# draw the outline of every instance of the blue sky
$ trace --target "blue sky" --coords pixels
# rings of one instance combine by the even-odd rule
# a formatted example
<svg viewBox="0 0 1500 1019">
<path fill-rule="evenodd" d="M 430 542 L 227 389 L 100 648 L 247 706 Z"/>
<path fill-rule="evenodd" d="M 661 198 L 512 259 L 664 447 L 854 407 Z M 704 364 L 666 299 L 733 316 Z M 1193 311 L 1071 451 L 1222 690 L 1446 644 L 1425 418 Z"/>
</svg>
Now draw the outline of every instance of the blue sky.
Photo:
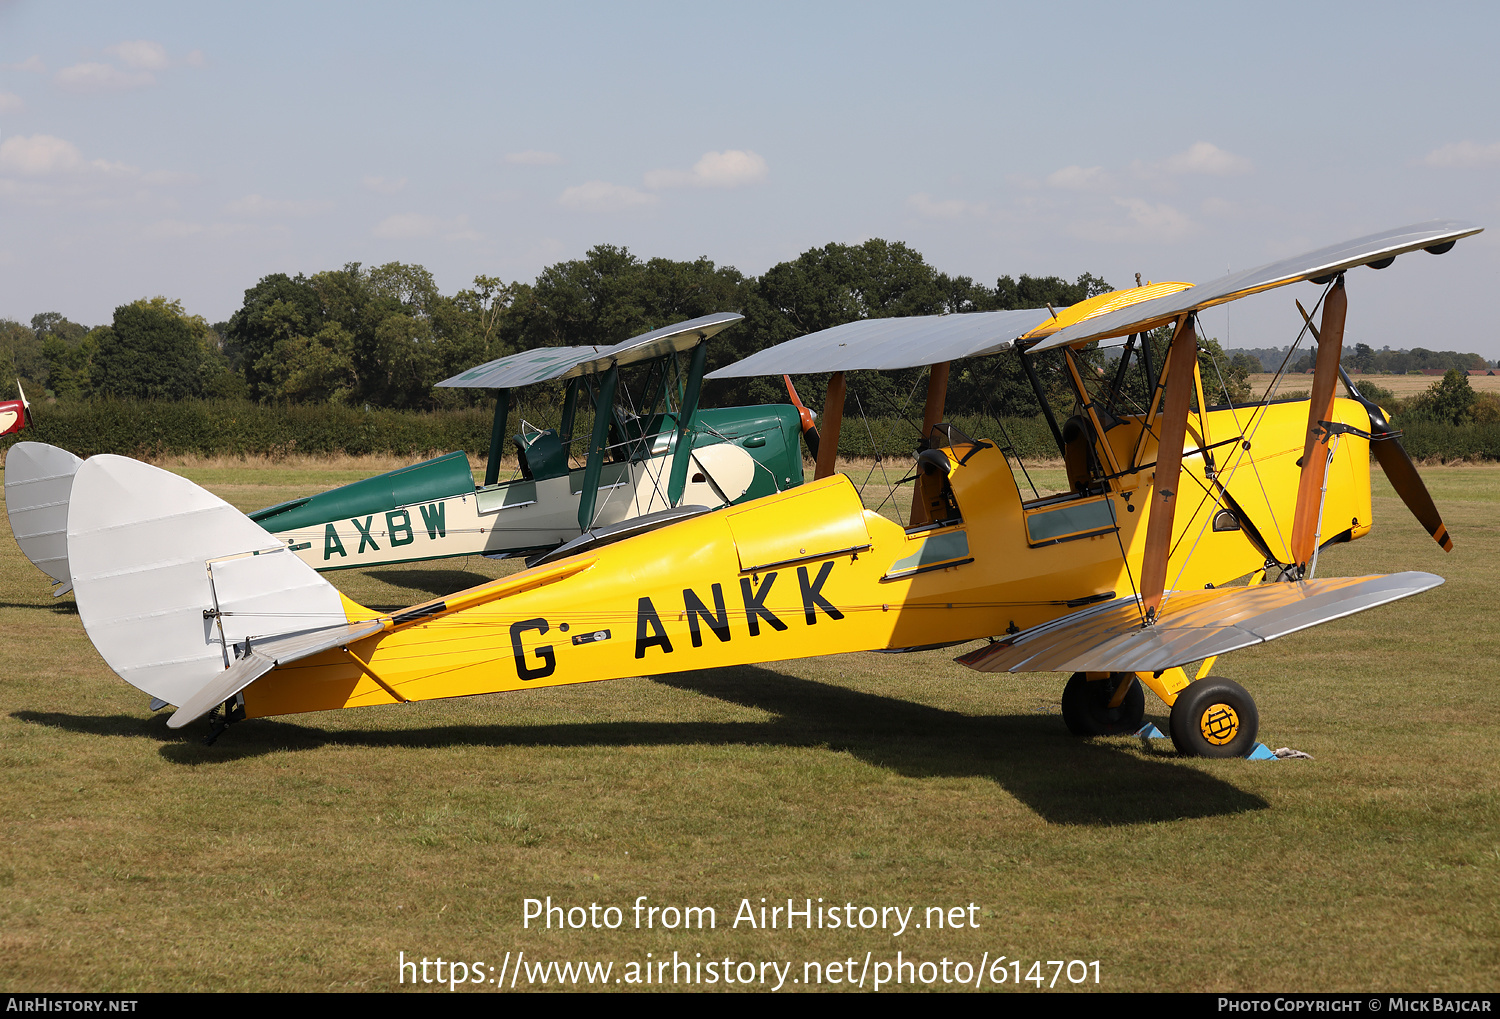
<svg viewBox="0 0 1500 1019">
<path fill-rule="evenodd" d="M 107 4 L 0 1 L 0 316 L 21 319 L 51 309 L 88 324 L 107 322 L 116 304 L 161 293 L 214 322 L 227 317 L 261 275 L 400 261 L 425 264 L 450 294 L 480 273 L 530 281 L 542 267 L 609 242 L 646 257 L 707 258 L 755 274 L 812 246 L 880 237 L 908 242 L 940 269 L 991 283 L 998 274 L 1100 274 L 1118 287 L 1142 278 L 1199 281 L 1300 251 L 1428 218 L 1457 218 L 1493 228 L 1438 258 L 1417 252 L 1386 270 L 1351 273 L 1349 342 L 1500 353 L 1490 296 L 1500 264 L 1500 86 L 1495 75 L 1500 7 L 1478 4 L 771 4 Z M 1235 346 L 1284 345 L 1296 334 L 1295 288 L 1242 301 L 1207 318 L 1208 331 Z"/>
</svg>

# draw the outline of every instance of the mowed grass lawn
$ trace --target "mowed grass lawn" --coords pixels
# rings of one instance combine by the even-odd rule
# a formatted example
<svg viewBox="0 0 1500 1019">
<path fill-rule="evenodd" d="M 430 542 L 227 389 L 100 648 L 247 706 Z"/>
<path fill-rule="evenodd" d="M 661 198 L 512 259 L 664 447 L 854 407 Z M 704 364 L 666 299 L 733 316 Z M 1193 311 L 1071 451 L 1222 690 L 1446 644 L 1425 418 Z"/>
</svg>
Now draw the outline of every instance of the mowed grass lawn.
<svg viewBox="0 0 1500 1019">
<path fill-rule="evenodd" d="M 1179 759 L 1168 742 L 1070 738 L 1056 708 L 1066 676 L 993 677 L 954 665 L 954 650 L 906 655 L 865 654 L 466 699 L 247 721 L 204 748 L 199 725 L 177 733 L 96 656 L 68 596 L 53 602 L 43 576 L 0 534 L 0 985 L 5 990 L 397 990 L 399 956 L 501 964 L 508 951 L 536 959 L 641 962 L 671 958 L 791 963 L 788 990 L 809 961 L 968 961 L 1099 960 L 1100 988 L 1116 990 L 1493 990 L 1500 975 L 1500 699 L 1494 679 L 1500 642 L 1500 467 L 1424 470 L 1457 543 L 1445 556 L 1378 480 L 1374 534 L 1323 554 L 1323 575 L 1425 569 L 1449 578 L 1439 590 L 1224 658 L 1215 671 L 1245 684 L 1259 701 L 1264 742 L 1310 752 L 1315 760 L 1260 763 Z M 880 907 L 966 906 L 978 928 L 772 930 L 731 925 L 742 899 L 760 899 Z M 360 465 L 198 465 L 179 469 L 245 510 L 364 476 Z M 330 575 L 359 602 L 393 608 L 473 584 L 514 567 L 477 559 Z M 551 896 L 556 904 L 623 908 L 621 929 L 523 929 L 523 899 Z M 714 930 L 633 929 L 630 906 L 642 895 L 650 905 L 714 906 Z M 1167 710 L 1148 693 L 1148 714 L 1165 731 Z"/>
</svg>

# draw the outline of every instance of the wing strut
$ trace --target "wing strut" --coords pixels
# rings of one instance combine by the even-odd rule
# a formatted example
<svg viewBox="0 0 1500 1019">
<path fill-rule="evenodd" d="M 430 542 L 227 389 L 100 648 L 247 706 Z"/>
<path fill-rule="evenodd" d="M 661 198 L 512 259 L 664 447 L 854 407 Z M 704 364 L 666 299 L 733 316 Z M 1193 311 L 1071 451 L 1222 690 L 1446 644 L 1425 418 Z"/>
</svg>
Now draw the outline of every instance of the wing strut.
<svg viewBox="0 0 1500 1019">
<path fill-rule="evenodd" d="M 921 438 L 918 450 L 925 450 L 933 428 L 941 421 L 944 412 L 951 362 L 945 361 L 931 366 L 923 419 Z M 919 470 L 913 489 L 913 498 L 910 516 L 910 525 L 915 526 L 928 522 L 931 518 L 930 510 L 933 499 L 937 497 L 942 482 L 935 477 Z"/>
<path fill-rule="evenodd" d="M 831 477 L 835 470 L 835 463 L 846 391 L 844 372 L 838 371 L 830 376 L 824 406 L 824 420 L 816 466 L 815 480 Z"/>
<path fill-rule="evenodd" d="M 1154 622 L 1162 601 L 1171 542 L 1191 393 L 1194 389 L 1197 348 L 1194 315 L 1188 314 L 1179 319 L 1166 358 L 1166 380 L 1151 503 L 1142 569 L 1141 598 L 1148 622 Z"/>
<path fill-rule="evenodd" d="M 510 390 L 501 387 L 498 391 L 486 468 L 485 487 L 497 485 L 505 441 L 506 425 L 509 409 Z"/>
<path fill-rule="evenodd" d="M 614 398 L 619 372 L 619 364 L 613 364 L 605 375 L 596 401 L 593 428 L 583 482 L 578 514 L 578 521 L 581 532 L 592 529 L 596 502 L 608 440 L 608 426 L 614 411 Z"/>
<path fill-rule="evenodd" d="M 1294 564 L 1305 567 L 1315 552 L 1321 504 L 1320 496 L 1327 468 L 1329 448 L 1333 435 L 1326 423 L 1332 423 L 1347 306 L 1347 297 L 1341 273 L 1324 301 L 1322 327 L 1317 336 L 1318 348 L 1291 540 L 1291 557 Z"/>
<path fill-rule="evenodd" d="M 678 416 L 678 426 L 669 479 L 667 494 L 668 505 L 675 508 L 680 502 L 684 493 L 693 439 L 692 420 L 697 411 L 707 354 L 707 341 L 705 340 L 692 350 L 689 378 Z M 663 382 L 665 388 L 666 376 L 664 365 Z"/>
</svg>

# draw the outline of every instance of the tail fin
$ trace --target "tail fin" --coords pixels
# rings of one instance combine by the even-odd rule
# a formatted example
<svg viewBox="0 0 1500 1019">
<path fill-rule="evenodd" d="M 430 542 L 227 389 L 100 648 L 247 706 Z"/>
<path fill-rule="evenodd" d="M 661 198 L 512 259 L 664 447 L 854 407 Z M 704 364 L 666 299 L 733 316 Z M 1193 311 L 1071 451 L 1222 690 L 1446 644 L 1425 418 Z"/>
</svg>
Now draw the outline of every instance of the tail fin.
<svg viewBox="0 0 1500 1019">
<path fill-rule="evenodd" d="M 71 589 L 67 542 L 68 507 L 74 476 L 83 461 L 68 451 L 43 443 L 19 442 L 6 455 L 4 492 L 9 520 L 18 545 L 30 561 L 59 584 L 53 595 L 58 597 Z"/>
<path fill-rule="evenodd" d="M 184 707 L 211 697 L 196 713 L 179 711 L 172 721 L 176 727 L 211 709 L 278 664 L 381 629 L 375 614 L 347 600 L 272 535 L 225 502 L 183 478 L 128 458 L 101 454 L 83 462 L 74 475 L 67 522 L 67 551 L 80 617 L 98 652 L 121 678 L 158 699 Z M 277 654 L 251 653 L 269 647 L 282 649 Z"/>
</svg>

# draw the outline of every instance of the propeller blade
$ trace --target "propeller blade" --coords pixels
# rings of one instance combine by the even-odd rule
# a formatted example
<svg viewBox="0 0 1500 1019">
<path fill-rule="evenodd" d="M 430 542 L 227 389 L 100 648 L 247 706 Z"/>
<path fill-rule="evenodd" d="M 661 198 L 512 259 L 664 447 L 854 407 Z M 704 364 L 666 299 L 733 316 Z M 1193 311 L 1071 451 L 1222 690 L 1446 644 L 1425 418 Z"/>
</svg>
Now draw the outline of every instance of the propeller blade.
<svg viewBox="0 0 1500 1019">
<path fill-rule="evenodd" d="M 1393 436 L 1371 442 L 1371 450 L 1397 493 L 1408 508 L 1433 538 L 1445 551 L 1452 552 L 1453 544 L 1434 502 L 1419 475 L 1414 464 L 1397 437 Z"/>
<path fill-rule="evenodd" d="M 789 375 L 783 375 L 784 381 L 791 404 L 798 410 L 804 440 L 812 457 L 816 460 L 818 456 L 820 438 L 816 423 L 816 416 L 801 400 Z"/>
<path fill-rule="evenodd" d="M 1433 539 L 1447 552 L 1452 552 L 1453 544 L 1434 502 L 1409 455 L 1400 441 L 1400 432 L 1394 429 L 1379 406 L 1360 393 L 1341 365 L 1339 373 L 1350 396 L 1364 407 L 1370 419 L 1371 451 L 1400 498 Z M 1306 311 L 1298 301 L 1297 306 L 1316 340 L 1319 332 Z"/>
</svg>

